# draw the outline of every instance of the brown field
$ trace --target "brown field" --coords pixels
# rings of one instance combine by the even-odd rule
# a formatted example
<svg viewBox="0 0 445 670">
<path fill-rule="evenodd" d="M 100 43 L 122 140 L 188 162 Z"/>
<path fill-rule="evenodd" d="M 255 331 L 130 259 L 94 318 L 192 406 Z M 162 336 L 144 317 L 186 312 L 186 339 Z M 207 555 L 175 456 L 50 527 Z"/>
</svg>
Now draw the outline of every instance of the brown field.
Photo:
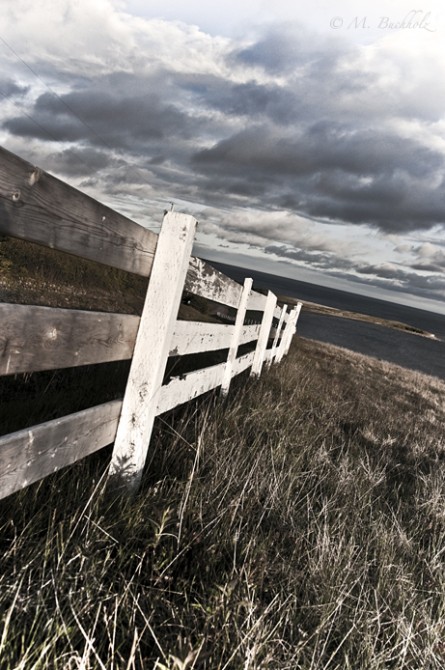
<svg viewBox="0 0 445 670">
<path fill-rule="evenodd" d="M 441 670 L 445 665 L 445 435 L 445 385 L 442 381 L 330 345 L 295 337 L 288 357 L 257 380 L 237 378 L 226 400 L 214 393 L 157 419 L 141 490 L 134 498 L 116 498 L 105 488 L 105 475 L 110 453 L 108 448 L 0 502 L 0 654 L 2 670 L 146 669 L 167 670 Z M 103 293 L 102 308 L 121 309 L 124 302 L 137 314 L 143 283 L 113 273 L 104 275 L 93 267 L 60 267 L 31 253 L 33 263 L 7 262 L 2 245 L 3 288 L 18 296 L 89 309 Z M 68 410 L 68 401 L 90 405 L 104 390 L 118 394 L 126 372 L 118 367 L 74 372 L 67 378 L 52 372 L 1 380 L 0 395 L 4 428 L 13 414 L 17 425 Z M 89 396 L 85 398 L 85 382 L 90 382 Z"/>
</svg>

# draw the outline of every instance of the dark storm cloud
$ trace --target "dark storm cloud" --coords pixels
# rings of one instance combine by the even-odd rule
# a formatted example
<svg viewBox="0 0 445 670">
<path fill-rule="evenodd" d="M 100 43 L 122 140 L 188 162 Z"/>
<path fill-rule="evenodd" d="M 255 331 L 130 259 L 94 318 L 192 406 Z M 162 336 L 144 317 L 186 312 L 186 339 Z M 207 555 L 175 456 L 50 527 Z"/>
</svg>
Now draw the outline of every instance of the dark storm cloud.
<svg viewBox="0 0 445 670">
<path fill-rule="evenodd" d="M 426 262 L 424 263 L 416 263 L 409 265 L 413 270 L 417 270 L 435 273 L 443 273 L 445 269 L 445 262 L 440 263 L 434 262 Z"/>
<path fill-rule="evenodd" d="M 267 71 L 274 74 L 282 72 L 290 67 L 294 67 L 296 62 L 298 62 L 300 54 L 294 35 L 288 34 L 280 34 L 280 30 L 276 29 L 268 34 L 258 41 L 248 47 L 235 50 L 232 55 L 233 60 L 241 64 L 251 66 L 259 66 L 263 68 Z"/>
<path fill-rule="evenodd" d="M 411 269 L 416 270 L 438 273 L 444 273 L 445 269 L 445 251 L 442 249 L 440 244 L 431 245 L 429 244 L 425 244 L 413 249 L 419 255 L 415 262 L 410 264 Z"/>
<path fill-rule="evenodd" d="M 49 171 L 61 172 L 69 176 L 74 176 L 93 175 L 99 171 L 110 167 L 115 163 L 105 151 L 97 150 L 93 148 L 83 148 L 79 147 L 75 149 L 70 148 L 55 154 L 48 155 L 47 166 Z"/>
<path fill-rule="evenodd" d="M 356 271 L 360 274 L 369 275 L 374 275 L 385 279 L 398 280 L 404 280 L 410 274 L 402 268 L 395 267 L 387 265 L 374 265 L 370 264 L 356 267 Z"/>
<path fill-rule="evenodd" d="M 223 136 L 211 146 L 196 152 L 192 157 L 193 168 L 203 177 L 201 187 L 211 199 L 217 188 L 227 196 L 238 195 L 255 198 L 260 207 L 285 208 L 306 217 L 355 224 L 367 224 L 392 233 L 428 228 L 445 223 L 445 191 L 442 184 L 438 185 L 436 176 L 444 171 L 444 154 L 396 131 L 395 119 L 434 119 L 438 117 L 438 106 L 424 98 L 419 100 L 402 80 L 397 92 L 384 90 L 389 96 L 387 108 L 378 94 L 382 73 L 369 67 L 364 75 L 359 63 L 358 48 L 311 36 L 300 29 L 281 27 L 273 30 L 248 47 L 232 51 L 229 59 L 233 63 L 259 67 L 271 74 L 288 74 L 287 82 L 281 85 L 251 81 L 241 85 L 209 79 L 205 82 L 195 82 L 195 91 L 202 103 L 243 120 L 244 128 Z"/>
<path fill-rule="evenodd" d="M 419 296 L 429 300 L 437 300 L 443 303 L 443 293 L 445 289 L 445 281 L 434 276 L 424 277 L 420 276 L 415 273 L 407 273 L 402 280 L 393 280 L 383 279 L 377 275 L 370 275 L 354 276 L 341 272 L 330 271 L 329 274 L 334 277 L 351 282 L 370 287 L 379 287 L 402 294 L 407 293 Z"/>
<path fill-rule="evenodd" d="M 259 210 L 286 210 L 310 219 L 374 226 L 385 232 L 398 233 L 445 224 L 445 190 L 436 177 L 444 171 L 444 155 L 418 139 L 398 133 L 396 119 L 433 118 L 438 104 L 415 95 L 406 81 L 400 81 L 397 93 L 383 86 L 384 72 L 372 63 L 363 71 L 360 48 L 339 40 L 313 35 L 298 26 L 277 26 L 246 47 L 234 48 L 225 58 L 233 71 L 208 66 L 197 71 L 174 71 L 174 66 L 158 63 L 139 76 L 125 71 L 89 78 L 84 74 L 72 78 L 71 92 L 61 95 L 62 101 L 47 91 L 24 113 L 4 121 L 3 128 L 17 136 L 64 141 L 76 145 L 70 159 L 66 153 L 52 159 L 55 167 L 70 175 L 81 174 L 82 152 L 92 147 L 97 152 L 83 158 L 98 171 L 112 166 L 117 153 L 129 154 L 145 172 L 120 171 L 119 184 L 138 184 L 152 174 L 152 185 L 215 207 L 247 206 Z M 111 189 L 117 188 L 112 172 L 107 180 Z M 19 94 L 13 81 L 10 94 Z M 272 226 L 267 237 L 274 240 Z"/>
<path fill-rule="evenodd" d="M 441 298 L 445 285 L 445 277 L 435 275 L 421 275 L 406 269 L 389 264 L 363 264 L 358 266 L 351 260 L 336 254 L 330 253 L 311 252 L 304 249 L 290 247 L 285 245 L 272 244 L 263 249 L 268 253 L 279 257 L 284 261 L 295 261 L 303 263 L 313 269 L 320 269 L 337 278 L 367 285 L 377 285 L 401 292 L 410 292 L 432 298 Z"/>
<path fill-rule="evenodd" d="M 419 274 L 408 269 L 387 264 L 370 264 L 357 267 L 356 270 L 359 276 L 355 279 L 360 281 L 360 275 L 369 276 L 369 284 L 378 280 L 382 280 L 382 285 L 386 282 L 387 286 L 393 290 L 404 291 L 409 292 L 431 298 L 442 298 L 445 287 L 445 277 L 434 274 Z M 423 267 L 422 270 L 427 272 L 427 268 Z"/>
<path fill-rule="evenodd" d="M 312 175 L 317 173 L 329 175 L 329 171 L 340 170 L 358 177 L 376 176 L 381 174 L 392 175 L 399 169 L 415 177 L 423 177 L 443 166 L 444 162 L 442 155 L 424 147 L 411 140 L 401 138 L 384 131 L 369 131 L 359 132 L 336 123 L 325 120 L 315 123 L 304 129 L 300 128 L 291 134 L 285 134 L 279 129 L 263 124 L 245 129 L 215 144 L 212 148 L 197 152 L 193 158 L 196 165 L 210 166 L 224 173 L 229 167 L 238 170 L 248 168 L 253 172 L 286 176 Z M 339 184 L 333 184 L 333 190 L 338 191 Z"/>
<path fill-rule="evenodd" d="M 58 97 L 49 92 L 38 97 L 32 111 L 32 119 L 24 116 L 18 116 L 5 122 L 4 127 L 12 134 L 43 139 L 54 138 L 60 141 L 86 141 L 102 146 L 106 145 L 110 148 L 136 150 L 146 143 L 161 141 L 173 134 L 177 137 L 190 138 L 198 120 L 178 109 L 174 104 L 164 100 L 150 80 L 144 80 L 127 75 L 121 75 L 91 81 L 87 84 L 79 85 L 76 90 Z"/>
<path fill-rule="evenodd" d="M 255 42 L 246 47 L 234 49 L 229 58 L 229 62 L 241 64 L 247 66 L 257 66 L 274 75 L 280 75 L 284 73 L 293 72 L 300 67 L 309 67 L 316 62 L 318 70 L 325 69 L 330 72 L 335 60 L 351 49 L 346 44 L 335 40 L 323 38 L 294 23 L 290 25 L 282 24 L 273 26 Z"/>
<path fill-rule="evenodd" d="M 329 253 L 311 251 L 301 248 L 291 248 L 285 245 L 270 244 L 264 250 L 266 253 L 273 254 L 287 260 L 303 262 L 310 265 L 311 267 L 326 270 L 351 270 L 355 265 L 348 259 L 335 254 Z"/>
<path fill-rule="evenodd" d="M 292 91 L 303 110 L 313 118 L 318 115 L 318 109 L 324 110 L 329 109 L 338 115 L 360 126 L 362 120 L 375 118 L 375 111 L 407 118 L 415 118 L 425 121 L 436 121 L 442 119 L 444 98 L 441 93 L 431 96 L 431 87 L 437 85 L 434 73 L 424 72 L 425 83 L 416 80 L 410 72 L 406 62 L 378 62 L 378 57 L 374 64 L 363 64 L 363 48 L 331 35 L 327 36 L 309 32 L 301 25 L 291 24 L 273 27 L 255 42 L 246 47 L 234 49 L 228 57 L 228 64 L 259 68 L 269 75 L 287 76 L 287 89 Z M 396 84 L 389 85 L 385 80 L 388 69 L 395 69 L 404 74 Z"/>
<path fill-rule="evenodd" d="M 347 223 L 368 224 L 388 233 L 401 233 L 414 230 L 428 229 L 437 224 L 445 224 L 445 194 L 442 188 L 430 186 L 434 175 L 431 171 L 431 183 L 426 178 L 419 181 L 400 169 L 390 173 L 384 173 L 376 177 L 368 184 L 348 184 L 347 176 L 343 174 L 344 184 L 339 184 L 337 190 L 331 186 L 327 191 L 322 184 L 312 192 L 306 208 L 307 213 L 316 218 L 339 220 Z"/>
<path fill-rule="evenodd" d="M 264 84 L 253 79 L 243 83 L 235 83 L 221 77 L 211 76 L 188 75 L 178 78 L 178 85 L 185 91 L 191 93 L 202 106 L 219 112 L 230 117 L 246 117 L 250 119 L 259 120 L 266 118 L 280 125 L 288 125 L 297 121 L 302 105 L 301 100 L 292 89 L 272 83 Z"/>
<path fill-rule="evenodd" d="M 18 116 L 8 120 L 3 123 L 3 128 L 13 135 L 26 138 L 34 138 L 46 141 L 51 140 L 61 142 L 69 142 L 78 141 L 84 139 L 85 133 L 84 128 L 73 119 L 64 119 L 60 117 L 53 117 L 48 114 L 33 114 L 33 117 Z"/>
<path fill-rule="evenodd" d="M 353 223 L 374 225 L 387 232 L 394 232 L 426 228 L 445 222 L 445 192 L 443 188 L 431 186 L 435 173 L 444 168 L 444 158 L 440 153 L 421 145 L 414 140 L 399 137 L 384 130 L 369 130 L 358 132 L 339 123 L 323 120 L 310 125 L 304 130 L 300 127 L 292 136 L 264 123 L 243 130 L 215 144 L 212 148 L 199 151 L 192 158 L 194 167 L 212 180 L 216 174 L 223 178 L 227 176 L 259 185 L 263 194 L 263 199 L 277 206 L 287 206 L 302 215 Z"/>
<path fill-rule="evenodd" d="M 312 267 L 324 268 L 329 267 L 330 254 L 328 254 L 317 252 L 311 252 L 304 249 L 290 249 L 284 246 L 276 245 L 269 245 L 263 249 L 266 253 L 276 255 L 286 259 L 306 263 L 310 263 Z"/>
<path fill-rule="evenodd" d="M 0 93 L 4 98 L 8 98 L 16 96 L 23 96 L 29 91 L 29 87 L 20 85 L 11 79 L 6 79 L 0 78 Z"/>
</svg>

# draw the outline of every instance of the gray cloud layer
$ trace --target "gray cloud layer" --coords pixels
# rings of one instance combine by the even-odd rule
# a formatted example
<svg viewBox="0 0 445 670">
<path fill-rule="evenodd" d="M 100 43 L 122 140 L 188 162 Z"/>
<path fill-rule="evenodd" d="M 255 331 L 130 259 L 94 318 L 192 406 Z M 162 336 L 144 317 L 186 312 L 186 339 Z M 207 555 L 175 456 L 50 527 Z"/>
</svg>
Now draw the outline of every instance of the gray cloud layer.
<svg viewBox="0 0 445 670">
<path fill-rule="evenodd" d="M 252 78 L 240 83 L 226 76 L 175 73 L 159 66 L 144 76 L 121 72 L 106 76 L 79 79 L 72 91 L 59 99 L 49 92 L 42 93 L 34 102 L 32 116 L 38 126 L 28 116 L 18 115 L 4 121 L 3 128 L 17 136 L 47 139 L 46 134 L 62 142 L 76 142 L 138 153 L 161 164 L 166 156 L 185 170 L 192 166 L 197 176 L 200 200 L 211 204 L 216 190 L 228 197 L 256 199 L 260 207 L 282 208 L 322 220 L 371 225 L 387 232 L 399 232 L 432 227 L 445 221 L 445 188 L 435 177 L 444 171 L 444 153 L 416 139 L 399 134 L 393 122 L 394 111 L 374 99 L 381 91 L 379 70 L 365 74 L 354 66 L 344 72 L 345 59 L 356 60 L 359 54 L 334 42 L 309 39 L 302 29 L 277 28 L 251 45 L 228 53 L 225 62 L 251 68 Z M 281 83 L 254 77 L 255 68 L 282 77 Z M 11 94 L 23 94 L 23 88 L 11 81 L 3 87 Z M 407 102 L 406 108 L 395 111 L 410 120 L 414 113 Z M 422 114 L 428 116 L 428 104 L 425 100 Z"/>
<path fill-rule="evenodd" d="M 0 81 L 0 91 L 9 102 L 28 96 L 27 114 L 14 107 L 3 118 L 3 129 L 12 137 L 52 142 L 48 158 L 51 168 L 68 177 L 84 175 L 92 185 L 98 178 L 110 193 L 122 192 L 125 184 L 133 188 L 150 180 L 151 187 L 169 191 L 172 196 L 215 207 L 255 209 L 260 212 L 288 212 L 302 220 L 366 227 L 388 234 L 404 234 L 411 231 L 426 231 L 445 224 L 444 151 L 442 142 L 435 141 L 436 127 L 443 117 L 445 94 L 439 87 L 434 96 L 425 96 L 426 79 L 413 74 L 410 79 L 388 80 L 387 70 L 410 70 L 406 54 L 395 51 L 390 62 L 383 55 L 364 58 L 363 48 L 334 39 L 310 34 L 300 26 L 275 26 L 248 44 L 221 47 L 214 65 L 209 51 L 207 67 L 183 68 L 181 50 L 169 62 L 147 52 L 147 63 L 134 68 L 114 68 L 113 73 L 80 71 L 71 77 L 67 93 L 67 73 L 42 62 L 39 69 L 64 82 L 65 92 L 58 97 L 40 87 L 38 92 L 9 76 Z M 438 278 L 427 280 L 423 274 L 444 272 L 444 254 L 426 252 L 404 269 L 342 259 L 342 255 L 309 245 L 296 248 L 291 230 L 277 238 L 273 220 L 259 231 L 269 253 L 335 273 L 355 272 L 356 280 L 373 276 L 420 292 L 444 289 Z M 233 232 L 229 221 L 218 233 L 230 241 Z M 440 68 L 427 72 L 427 80 L 440 81 Z M 242 223 L 237 220 L 237 235 L 243 234 Z M 252 227 L 246 227 L 245 235 L 254 234 Z"/>
</svg>

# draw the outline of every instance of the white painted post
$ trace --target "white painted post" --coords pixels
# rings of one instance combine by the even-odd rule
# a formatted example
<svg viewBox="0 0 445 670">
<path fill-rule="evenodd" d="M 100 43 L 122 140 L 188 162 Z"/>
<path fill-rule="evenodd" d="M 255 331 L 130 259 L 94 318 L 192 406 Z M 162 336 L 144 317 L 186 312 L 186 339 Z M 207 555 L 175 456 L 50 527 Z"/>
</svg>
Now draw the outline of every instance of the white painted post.
<svg viewBox="0 0 445 670">
<path fill-rule="evenodd" d="M 302 307 L 302 303 L 298 303 L 292 310 L 288 316 L 287 322 L 280 344 L 278 352 L 276 359 L 277 362 L 280 362 L 284 356 L 288 353 L 291 343 L 294 334 L 296 329 L 296 324 Z"/>
<path fill-rule="evenodd" d="M 302 307 L 302 303 L 298 303 L 294 311 L 294 315 L 292 321 L 292 327 L 289 333 L 287 341 L 285 346 L 284 355 L 288 354 L 291 344 L 292 340 L 297 328 L 297 323 Z"/>
<path fill-rule="evenodd" d="M 223 395 L 226 396 L 228 393 L 232 377 L 233 366 L 236 356 L 246 313 L 248 300 L 250 293 L 253 281 L 251 278 L 246 278 L 244 281 L 243 289 L 237 311 L 233 334 L 226 364 L 224 369 L 223 378 L 221 389 Z"/>
<path fill-rule="evenodd" d="M 261 372 L 270 332 L 274 314 L 275 307 L 277 299 L 275 295 L 269 290 L 267 297 L 266 303 L 264 311 L 253 362 L 251 370 L 251 376 L 259 376 Z"/>
<path fill-rule="evenodd" d="M 268 362 L 268 366 L 270 367 L 276 358 L 278 353 L 278 349 L 277 345 L 278 341 L 283 325 L 287 309 L 286 303 L 281 310 L 280 319 L 277 328 L 273 343 L 271 356 Z"/>
<path fill-rule="evenodd" d="M 280 362 L 285 354 L 287 344 L 289 337 L 292 337 L 293 331 L 293 321 L 295 316 L 296 308 L 295 306 L 288 315 L 286 325 L 282 334 L 282 335 L 276 358 L 276 363 Z"/>
<path fill-rule="evenodd" d="M 134 350 L 112 457 L 109 474 L 117 478 L 130 489 L 136 489 L 142 476 L 158 402 L 158 396 L 162 383 L 168 357 L 170 343 L 177 316 L 193 243 L 197 221 L 191 216 L 169 211 L 164 218 L 159 236 Z"/>
</svg>

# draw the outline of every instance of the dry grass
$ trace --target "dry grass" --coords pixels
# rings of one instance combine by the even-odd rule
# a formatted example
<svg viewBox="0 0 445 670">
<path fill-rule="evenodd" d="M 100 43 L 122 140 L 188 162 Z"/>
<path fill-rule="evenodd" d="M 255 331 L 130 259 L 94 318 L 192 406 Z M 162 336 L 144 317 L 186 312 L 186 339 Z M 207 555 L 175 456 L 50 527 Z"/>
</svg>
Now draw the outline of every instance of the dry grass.
<svg viewBox="0 0 445 670">
<path fill-rule="evenodd" d="M 147 279 L 130 273 L 21 240 L 0 236 L 0 295 L 3 302 L 26 304 L 37 304 L 55 307 L 69 307 L 75 309 L 95 310 L 137 314 L 141 312 L 147 283 Z"/>
<path fill-rule="evenodd" d="M 239 380 L 227 401 L 214 395 L 176 415 L 164 416 L 157 424 L 142 489 L 134 499 L 114 501 L 104 489 L 105 456 L 99 454 L 1 502 L 0 653 L 2 669 L 155 669 L 388 670 L 438 669 L 445 666 L 445 486 L 444 455 L 445 385 L 436 380 L 333 347 L 296 338 L 289 357 L 256 382 Z"/>
</svg>

